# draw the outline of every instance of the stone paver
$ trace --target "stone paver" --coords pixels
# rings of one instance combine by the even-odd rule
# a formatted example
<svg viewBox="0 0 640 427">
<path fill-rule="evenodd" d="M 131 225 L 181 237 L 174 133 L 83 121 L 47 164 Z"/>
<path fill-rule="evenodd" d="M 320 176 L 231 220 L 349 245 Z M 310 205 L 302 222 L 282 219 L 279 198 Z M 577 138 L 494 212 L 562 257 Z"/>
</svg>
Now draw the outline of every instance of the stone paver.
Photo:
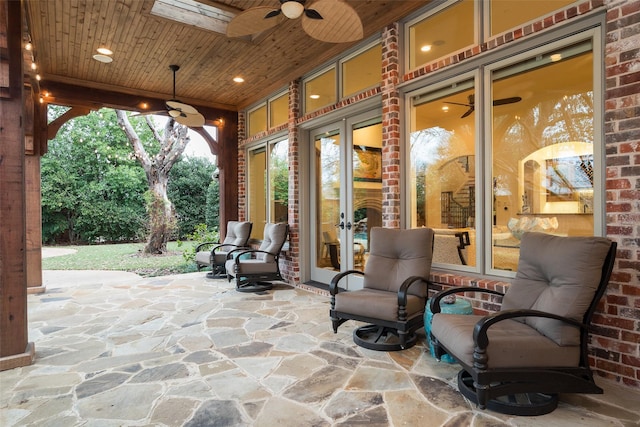
<svg viewBox="0 0 640 427">
<path fill-rule="evenodd" d="M 334 335 L 328 318 L 329 298 L 321 293 L 279 284 L 270 291 L 258 294 L 237 293 L 230 282 L 205 279 L 204 272 L 148 279 L 123 275 L 116 278 L 83 272 L 74 280 L 70 271 L 57 276 L 49 271 L 46 294 L 28 296 L 30 340 L 36 344 L 36 364 L 0 373 L 0 426 L 124 426 L 293 426 L 483 426 L 628 426 L 640 424 L 640 394 L 603 380 L 597 380 L 606 390 L 604 395 L 563 395 L 558 410 L 540 417 L 514 417 L 476 409 L 455 388 L 458 366 L 435 361 L 428 353 L 423 334 L 415 348 L 400 352 L 384 353 L 358 348 L 352 341 L 353 322 L 347 322 Z"/>
</svg>

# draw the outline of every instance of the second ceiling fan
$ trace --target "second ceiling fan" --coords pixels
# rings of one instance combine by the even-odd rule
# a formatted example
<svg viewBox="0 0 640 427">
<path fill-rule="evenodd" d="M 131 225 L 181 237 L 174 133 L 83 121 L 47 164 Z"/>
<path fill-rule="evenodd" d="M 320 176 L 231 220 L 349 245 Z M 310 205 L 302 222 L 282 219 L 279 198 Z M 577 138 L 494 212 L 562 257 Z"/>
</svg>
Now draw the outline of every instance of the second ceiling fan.
<svg viewBox="0 0 640 427">
<path fill-rule="evenodd" d="M 447 104 L 467 106 L 468 110 L 460 118 L 464 118 L 472 114 L 475 109 L 475 98 L 473 93 L 468 96 L 468 103 L 443 102 Z M 508 98 L 497 99 L 493 101 L 493 106 L 506 105 L 506 104 L 517 103 L 523 99 L 520 97 L 510 97 Z"/>
<path fill-rule="evenodd" d="M 302 18 L 302 27 L 307 34 L 313 38 L 321 41 L 333 43 L 342 43 L 360 40 L 363 36 L 363 25 L 355 9 L 342 0 L 318 0 L 307 8 L 305 0 L 279 0 L 280 4 L 278 9 L 267 6 L 258 6 L 247 9 L 239 14 L 228 23 L 227 32 L 227 37 L 241 37 L 256 34 L 269 29 L 288 19 Z"/>
<path fill-rule="evenodd" d="M 170 65 L 169 67 L 173 73 L 173 95 L 172 99 L 166 101 L 166 105 L 168 113 L 176 122 L 189 127 L 202 127 L 205 123 L 205 119 L 203 115 L 198 112 L 196 108 L 188 104 L 183 103 L 177 100 L 175 95 L 176 89 L 176 72 L 181 68 L 177 65 Z"/>
</svg>

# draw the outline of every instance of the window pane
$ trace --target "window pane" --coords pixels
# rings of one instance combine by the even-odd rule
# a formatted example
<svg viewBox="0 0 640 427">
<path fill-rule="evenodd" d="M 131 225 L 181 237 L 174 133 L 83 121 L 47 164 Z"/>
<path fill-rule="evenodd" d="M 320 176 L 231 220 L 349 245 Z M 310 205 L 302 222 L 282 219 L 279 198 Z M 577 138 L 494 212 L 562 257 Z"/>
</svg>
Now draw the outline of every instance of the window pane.
<svg viewBox="0 0 640 427">
<path fill-rule="evenodd" d="M 594 167 L 593 62 L 593 57 L 588 43 L 552 52 L 495 73 L 492 91 L 493 103 L 493 158 L 492 162 L 493 208 L 493 268 L 516 271 L 521 234 L 526 231 L 538 231 L 561 235 L 594 235 L 593 205 L 594 199 L 593 171 Z M 511 97 L 521 97 L 522 101 L 502 104 Z"/>
<path fill-rule="evenodd" d="M 288 166 L 288 139 L 272 144 L 271 148 L 269 169 L 270 195 L 270 221 L 275 223 L 280 222 L 288 222 L 288 193 L 289 185 L 288 181 L 289 177 Z"/>
<path fill-rule="evenodd" d="M 474 17 L 474 2 L 470 0 L 464 0 L 444 9 L 409 27 L 409 69 L 413 69 L 419 66 L 433 61 L 446 55 L 459 50 L 474 43 L 475 22 Z"/>
<path fill-rule="evenodd" d="M 414 98 L 411 112 L 412 120 L 410 139 L 411 228 L 427 226 L 435 229 L 438 234 L 447 235 L 447 239 L 455 237 L 455 233 L 468 233 L 471 243 L 463 251 L 464 260 L 468 265 L 475 266 L 475 253 L 476 237 L 473 229 L 476 219 L 475 176 L 475 141 L 474 108 L 474 93 L 472 80 L 447 89 Z M 444 256 L 439 248 L 433 247 L 443 258 L 437 260 L 434 251 L 434 262 L 453 264 L 462 264 L 455 246 Z"/>
<path fill-rule="evenodd" d="M 265 147 L 255 150 L 249 152 L 248 167 L 248 190 L 249 220 L 253 222 L 251 237 L 257 239 L 262 239 L 267 216 L 266 215 L 266 152 Z"/>
<path fill-rule="evenodd" d="M 380 84 L 382 79 L 382 49 L 380 44 L 377 45 L 346 61 L 342 65 L 342 98 L 362 91 L 363 90 Z"/>
<path fill-rule="evenodd" d="M 281 96 L 274 99 L 269 102 L 270 114 L 269 122 L 270 128 L 274 128 L 280 125 L 286 124 L 288 121 L 288 93 L 286 93 Z"/>
<path fill-rule="evenodd" d="M 267 111 L 266 104 L 248 113 L 248 129 L 247 137 L 250 137 L 259 133 L 267 130 Z"/>
<path fill-rule="evenodd" d="M 495 35 L 518 26 L 542 16 L 544 16 L 555 10 L 560 9 L 567 5 L 574 3 L 575 0 L 520 0 L 516 1 L 510 0 L 492 0 L 490 3 L 490 19 L 491 35 Z"/>
<path fill-rule="evenodd" d="M 306 81 L 304 85 L 305 89 L 304 111 L 309 112 L 314 111 L 324 106 L 336 103 L 336 72 L 335 68 L 333 68 L 310 80 Z"/>
</svg>

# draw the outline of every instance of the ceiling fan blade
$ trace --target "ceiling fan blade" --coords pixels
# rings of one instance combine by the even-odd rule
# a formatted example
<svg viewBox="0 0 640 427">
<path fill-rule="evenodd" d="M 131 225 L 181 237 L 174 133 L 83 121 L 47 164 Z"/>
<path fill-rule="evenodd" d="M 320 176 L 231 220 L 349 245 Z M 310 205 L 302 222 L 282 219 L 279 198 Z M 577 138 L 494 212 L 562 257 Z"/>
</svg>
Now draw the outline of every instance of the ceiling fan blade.
<svg viewBox="0 0 640 427">
<path fill-rule="evenodd" d="M 355 9 L 343 1 L 335 0 L 319 0 L 312 5 L 312 9 L 316 11 L 321 15 L 323 19 L 314 19 L 309 17 L 305 14 L 302 18 L 302 26 L 305 32 L 311 37 L 321 41 L 332 43 L 341 43 L 355 41 L 362 39 L 363 35 L 363 28 L 362 23 Z"/>
<path fill-rule="evenodd" d="M 493 101 L 494 106 L 516 103 L 522 100 L 522 98 L 520 97 L 509 97 L 511 98 L 498 99 Z"/>
<path fill-rule="evenodd" d="M 176 100 L 169 100 L 165 102 L 167 106 L 170 110 L 174 110 L 188 114 L 197 114 L 198 112 L 193 106 L 186 104 L 183 103 Z M 171 115 L 171 111 L 170 112 Z"/>
<path fill-rule="evenodd" d="M 271 12 L 280 11 L 280 9 L 275 10 L 271 7 L 265 6 L 256 6 L 242 12 L 230 21 L 227 27 L 227 37 L 239 37 L 246 36 L 262 32 L 271 28 L 282 22 L 284 18 L 281 14 L 276 14 L 275 18 L 266 18 Z"/>
<path fill-rule="evenodd" d="M 177 123 L 190 127 L 200 127 L 205 125 L 205 119 L 203 115 L 199 113 L 194 114 L 182 114 L 174 118 Z"/>
<path fill-rule="evenodd" d="M 461 117 L 461 118 L 465 118 L 469 116 L 469 115 L 473 113 L 474 109 L 474 108 L 472 105 Z"/>
<path fill-rule="evenodd" d="M 442 103 L 448 104 L 459 105 L 463 106 L 472 107 L 472 104 L 463 103 L 453 102 L 446 102 L 446 101 Z"/>
</svg>

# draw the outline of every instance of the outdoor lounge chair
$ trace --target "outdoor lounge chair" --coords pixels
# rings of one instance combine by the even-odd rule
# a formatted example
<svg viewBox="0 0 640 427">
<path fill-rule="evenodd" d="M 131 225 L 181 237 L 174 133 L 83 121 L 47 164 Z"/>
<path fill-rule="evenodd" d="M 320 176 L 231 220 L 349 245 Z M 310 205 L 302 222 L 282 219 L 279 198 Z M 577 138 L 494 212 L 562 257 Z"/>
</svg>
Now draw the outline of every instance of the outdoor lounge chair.
<svg viewBox="0 0 640 427">
<path fill-rule="evenodd" d="M 557 393 L 602 393 L 602 389 L 595 384 L 589 365 L 587 347 L 590 322 L 599 300 L 605 292 L 614 263 L 616 243 L 602 237 L 562 237 L 529 231 L 522 236 L 517 275 L 505 294 L 492 290 L 474 287 L 463 287 L 448 289 L 437 294 L 432 298 L 430 309 L 434 313 L 431 328 L 431 339 L 438 359 L 446 352 L 463 366 L 457 378 L 460 392 L 480 407 L 515 415 L 539 415 L 549 413 L 557 407 L 558 399 Z M 446 314 L 439 312 L 442 298 L 453 293 L 470 291 L 487 293 L 503 297 L 500 311 L 490 316 Z"/>
<path fill-rule="evenodd" d="M 466 257 L 467 248 L 470 244 L 470 240 L 469 233 L 466 231 L 459 232 L 450 230 L 435 230 L 433 262 L 436 263 L 442 263 L 458 265 L 467 265 L 467 255 Z"/>
<path fill-rule="evenodd" d="M 259 249 L 238 249 L 227 253 L 226 272 L 228 280 L 236 279 L 236 289 L 241 292 L 261 292 L 272 288 L 271 281 L 284 280 L 280 273 L 279 262 L 280 254 L 288 235 L 288 223 L 266 223 L 264 230 L 264 236 Z"/>
<path fill-rule="evenodd" d="M 424 325 L 424 315 L 431 264 L 434 232 L 428 228 L 420 228 L 403 230 L 374 227 L 371 231 L 370 250 L 369 257 L 363 271 L 351 270 L 337 274 L 330 283 L 331 304 L 330 315 L 334 334 L 342 323 L 350 319 L 369 323 L 354 330 L 353 337 L 355 343 L 368 349 L 388 351 L 395 351 L 412 347 L 417 341 L 416 331 Z M 364 276 L 363 289 L 352 291 L 342 291 L 338 285 L 343 278 L 353 274 Z"/>
<path fill-rule="evenodd" d="M 227 226 L 225 240 L 221 243 L 217 243 L 209 242 L 198 245 L 196 249 L 196 263 L 198 271 L 204 267 L 212 267 L 211 272 L 207 273 L 207 277 L 212 278 L 225 276 L 225 263 L 229 252 L 235 249 L 242 248 L 246 248 L 250 237 L 252 226 L 251 222 L 228 221 Z"/>
</svg>

